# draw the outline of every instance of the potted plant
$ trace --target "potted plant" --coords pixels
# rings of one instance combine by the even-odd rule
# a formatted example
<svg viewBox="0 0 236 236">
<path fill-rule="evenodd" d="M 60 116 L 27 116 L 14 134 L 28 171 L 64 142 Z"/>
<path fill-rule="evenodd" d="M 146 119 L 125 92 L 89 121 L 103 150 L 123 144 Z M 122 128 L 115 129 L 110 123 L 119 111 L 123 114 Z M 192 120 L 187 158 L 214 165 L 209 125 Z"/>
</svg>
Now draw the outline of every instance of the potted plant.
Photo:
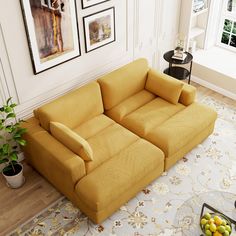
<svg viewBox="0 0 236 236">
<path fill-rule="evenodd" d="M 23 165 L 18 162 L 18 158 L 19 146 L 26 146 L 26 141 L 21 136 L 26 132 L 26 128 L 21 128 L 21 123 L 25 121 L 21 120 L 17 121 L 16 116 L 14 109 L 17 105 L 11 102 L 12 98 L 9 98 L 6 102 L 0 109 L 0 164 L 6 164 L 2 171 L 3 176 L 5 177 L 9 187 L 16 188 L 20 187 L 24 182 L 23 169 Z"/>
</svg>

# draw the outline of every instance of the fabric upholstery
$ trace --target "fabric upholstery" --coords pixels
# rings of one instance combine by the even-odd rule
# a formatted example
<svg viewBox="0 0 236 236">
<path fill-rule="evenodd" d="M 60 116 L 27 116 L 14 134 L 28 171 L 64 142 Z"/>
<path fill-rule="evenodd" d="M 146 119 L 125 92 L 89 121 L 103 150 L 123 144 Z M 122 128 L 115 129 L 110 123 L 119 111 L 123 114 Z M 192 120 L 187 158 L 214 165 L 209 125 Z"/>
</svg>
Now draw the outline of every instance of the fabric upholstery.
<svg viewBox="0 0 236 236">
<path fill-rule="evenodd" d="M 119 104 L 119 103 L 138 92 L 144 89 L 145 84 L 148 70 L 148 64 L 146 59 L 139 59 L 106 75 L 99 79 L 98 81 L 101 87 L 103 99 L 104 106 L 106 110 L 108 110 Z"/>
<path fill-rule="evenodd" d="M 167 170 L 174 165 L 177 161 L 181 159 L 196 146 L 201 143 L 213 132 L 214 128 L 214 122 L 212 122 L 208 127 L 204 129 L 191 140 L 188 140 L 184 146 L 176 152 L 168 157 L 169 158 L 165 158 L 165 170 Z"/>
<path fill-rule="evenodd" d="M 99 79 L 100 88 L 97 82 L 93 82 L 67 94 L 34 111 L 35 116 L 22 125 L 29 130 L 24 136 L 28 143 L 24 150 L 27 161 L 90 218 L 96 223 L 100 223 L 134 196 L 148 184 L 168 169 L 194 147 L 201 142 L 213 131 L 216 113 L 207 107 L 194 102 L 195 94 L 195 89 L 190 86 L 161 73 L 149 70 L 146 59 L 139 59 Z M 83 161 L 81 153 L 81 140 L 85 147 L 90 147 L 93 153 L 93 161 Z M 58 132 L 57 128 L 53 127 L 51 133 L 57 136 L 58 140 L 50 134 L 50 123 L 58 122 L 68 127 L 66 132 Z M 76 144 L 70 139 L 75 136 Z M 76 143 L 79 134 L 79 144 Z M 104 114 L 103 103 L 105 108 L 105 116 Z M 138 135 L 146 139 L 145 140 L 137 136 Z"/>
<path fill-rule="evenodd" d="M 181 104 L 174 105 L 166 101 L 159 97 L 157 97 L 157 98 L 146 104 L 128 115 L 121 121 L 121 124 L 133 132 L 137 134 L 142 137 L 144 137 L 152 130 L 156 127 L 160 125 L 172 116 L 185 108 L 186 107 Z"/>
<path fill-rule="evenodd" d="M 52 135 L 59 141 L 76 154 L 78 154 L 83 160 L 88 161 L 92 161 L 93 159 L 93 152 L 90 146 L 86 140 L 82 138 L 82 137 L 66 126 L 58 122 L 50 122 L 50 130 Z"/>
<path fill-rule="evenodd" d="M 179 99 L 179 103 L 183 104 L 183 105 L 187 106 L 193 103 L 195 99 L 196 95 L 196 88 L 188 84 L 184 83 L 183 83 L 184 85 L 181 92 Z"/>
<path fill-rule="evenodd" d="M 115 123 L 113 120 L 106 116 L 102 114 L 102 115 L 97 116 L 83 123 L 77 127 L 73 129 L 73 130 L 85 139 L 87 139 L 95 135 L 103 130 L 109 126 Z"/>
<path fill-rule="evenodd" d="M 167 158 L 175 153 L 183 147 L 189 142 L 195 138 L 201 131 L 205 129 L 216 120 L 217 116 L 215 111 L 203 105 L 197 103 L 193 103 L 185 109 L 174 116 L 167 120 L 159 126 L 151 130 L 145 137 L 148 140 L 154 144 L 162 150 L 165 154 L 166 158 Z"/>
<path fill-rule="evenodd" d="M 138 137 L 134 134 L 128 130 L 121 126 L 116 123 L 106 128 L 100 132 L 96 135 L 92 137 L 87 140 L 93 150 L 94 154 L 94 159 L 92 162 L 88 162 L 85 164 L 87 173 L 91 173 L 93 170 L 118 153 L 123 150 L 138 139 Z"/>
<path fill-rule="evenodd" d="M 112 201 L 112 204 L 107 205 L 107 207 L 99 211 L 95 211 L 90 208 L 84 201 L 84 199 L 77 196 L 75 199 L 74 204 L 78 206 L 80 210 L 86 213 L 86 214 L 94 223 L 99 224 L 103 222 L 107 217 L 111 215 L 116 211 L 123 205 L 131 199 L 133 198 L 142 190 L 149 184 L 161 175 L 163 171 L 163 165 L 159 165 L 156 167 L 145 176 L 144 176 L 135 184 L 129 187 L 129 190 L 124 192 L 118 196 L 115 200 Z"/>
<path fill-rule="evenodd" d="M 49 132 L 49 125 L 50 121 L 55 121 L 64 124 L 70 128 L 74 128 L 82 123 L 98 115 L 103 113 L 103 106 L 100 88 L 97 82 L 92 82 L 88 84 L 59 98 L 37 109 L 37 114 L 39 118 L 41 126 Z"/>
<path fill-rule="evenodd" d="M 144 105 L 152 100 L 156 97 L 155 95 L 151 93 L 146 90 L 143 90 L 123 101 L 119 104 L 111 109 L 107 111 L 106 110 L 106 115 L 107 115 L 117 122 L 119 122 L 120 123 L 123 118 L 132 112 Z"/>
<path fill-rule="evenodd" d="M 129 190 L 132 186 L 138 183 L 144 177 L 157 168 L 164 170 L 164 156 L 161 150 L 160 150 L 153 145 L 144 140 L 140 139 L 128 147 L 122 150 L 115 156 L 82 179 L 76 186 L 76 192 L 80 198 L 84 201 L 89 208 L 94 211 L 99 211 L 105 208 L 114 201 L 121 195 L 125 192 Z M 157 176 L 161 174 L 158 172 Z"/>
<path fill-rule="evenodd" d="M 38 126 L 33 117 L 21 125 L 29 131 L 22 136 L 27 140 L 27 145 L 23 149 L 26 160 L 38 171 L 54 185 L 55 187 L 69 198 L 73 200 L 73 194 L 75 185 L 80 179 L 84 177 L 86 173 L 84 161 L 77 155 L 71 151 L 53 137 L 46 131 L 42 127 Z"/>
<path fill-rule="evenodd" d="M 170 102 L 170 103 L 177 104 L 183 87 L 183 83 L 165 74 L 152 69 L 150 69 L 148 73 L 148 76 L 145 88 L 146 89 L 151 92 Z"/>
</svg>

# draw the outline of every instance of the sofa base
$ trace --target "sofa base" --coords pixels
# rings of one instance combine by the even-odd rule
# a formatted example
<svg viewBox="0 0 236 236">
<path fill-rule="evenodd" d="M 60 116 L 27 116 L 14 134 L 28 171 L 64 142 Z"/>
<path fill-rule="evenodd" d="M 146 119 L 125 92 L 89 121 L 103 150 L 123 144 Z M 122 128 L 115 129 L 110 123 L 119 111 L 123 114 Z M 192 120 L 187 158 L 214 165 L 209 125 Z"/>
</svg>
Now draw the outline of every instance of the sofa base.
<svg viewBox="0 0 236 236">
<path fill-rule="evenodd" d="M 82 200 L 77 197 L 76 202 L 73 202 L 76 206 L 90 218 L 94 223 L 98 224 L 102 222 L 116 211 L 123 205 L 128 201 L 134 197 L 144 188 L 157 178 L 163 173 L 163 168 L 165 168 L 161 165 L 157 168 L 156 168 L 151 172 L 140 180 L 137 184 L 133 185 L 130 189 L 121 195 L 111 204 L 106 208 L 100 211 L 96 212 L 91 210 Z"/>
<path fill-rule="evenodd" d="M 214 126 L 215 122 L 214 122 L 211 124 L 194 138 L 193 141 L 190 142 L 173 155 L 166 158 L 165 159 L 165 170 L 167 170 L 171 168 L 176 162 L 184 157 L 184 155 L 191 151 L 194 147 L 203 142 L 214 130 Z"/>
</svg>

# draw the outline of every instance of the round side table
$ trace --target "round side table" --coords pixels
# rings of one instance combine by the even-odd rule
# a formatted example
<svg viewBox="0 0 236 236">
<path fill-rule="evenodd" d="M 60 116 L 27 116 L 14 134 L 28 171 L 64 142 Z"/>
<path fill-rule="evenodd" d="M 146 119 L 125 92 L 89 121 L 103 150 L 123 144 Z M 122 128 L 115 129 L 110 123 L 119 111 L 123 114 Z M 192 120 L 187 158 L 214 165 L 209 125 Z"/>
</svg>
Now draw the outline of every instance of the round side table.
<svg viewBox="0 0 236 236">
<path fill-rule="evenodd" d="M 174 54 L 174 50 L 173 50 L 166 52 L 163 56 L 165 60 L 169 63 L 169 67 L 164 70 L 164 73 L 169 75 L 175 78 L 180 80 L 184 80 L 188 78 L 188 84 L 190 84 L 192 67 L 192 63 L 193 57 L 190 53 L 186 52 L 185 52 L 187 55 L 185 59 L 184 60 L 174 59 L 172 57 Z M 190 63 L 190 67 L 189 70 L 183 67 L 177 66 L 173 66 L 173 64 L 176 65 L 182 65 L 187 64 Z"/>
</svg>

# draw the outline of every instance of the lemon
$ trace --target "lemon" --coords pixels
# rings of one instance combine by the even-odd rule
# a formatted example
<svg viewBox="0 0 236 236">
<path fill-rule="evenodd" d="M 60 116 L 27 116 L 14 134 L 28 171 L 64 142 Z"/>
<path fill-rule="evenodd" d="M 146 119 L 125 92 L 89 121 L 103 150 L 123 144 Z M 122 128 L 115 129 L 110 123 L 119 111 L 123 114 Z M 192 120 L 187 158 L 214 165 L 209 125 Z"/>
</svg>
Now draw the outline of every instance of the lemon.
<svg viewBox="0 0 236 236">
<path fill-rule="evenodd" d="M 211 232 L 215 232 L 216 230 L 216 225 L 213 223 L 211 223 L 210 226 L 210 230 Z"/>
<path fill-rule="evenodd" d="M 201 225 L 205 225 L 208 221 L 208 220 L 204 218 L 202 219 L 201 220 Z"/>
<path fill-rule="evenodd" d="M 224 226 L 226 225 L 226 221 L 224 220 L 223 219 L 221 224 Z"/>
<path fill-rule="evenodd" d="M 211 216 L 211 214 L 210 213 L 206 213 L 204 216 L 205 219 L 210 220 Z"/>
</svg>

